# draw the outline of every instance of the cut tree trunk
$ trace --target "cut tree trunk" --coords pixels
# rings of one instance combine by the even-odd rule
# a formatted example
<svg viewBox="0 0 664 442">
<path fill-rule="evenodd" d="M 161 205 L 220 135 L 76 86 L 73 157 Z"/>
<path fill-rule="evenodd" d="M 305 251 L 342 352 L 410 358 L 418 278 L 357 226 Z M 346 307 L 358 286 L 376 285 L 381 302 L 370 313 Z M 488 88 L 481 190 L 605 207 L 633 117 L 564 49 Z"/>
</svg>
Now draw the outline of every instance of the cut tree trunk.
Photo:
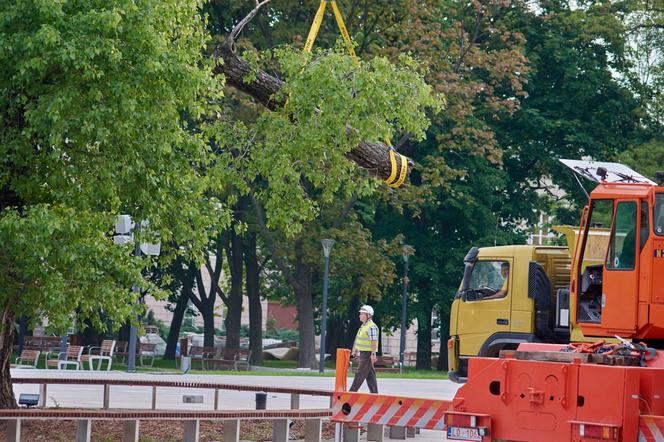
<svg viewBox="0 0 664 442">
<path fill-rule="evenodd" d="M 15 330 L 14 321 L 15 323 L 15 314 L 9 305 L 3 307 L 0 325 L 0 409 L 17 408 L 17 406 L 13 390 L 10 373 L 10 367 L 13 341 Z"/>
<path fill-rule="evenodd" d="M 264 71 L 252 69 L 249 63 L 239 58 L 231 44 L 227 41 L 217 46 L 215 53 L 217 57 L 221 57 L 223 61 L 215 69 L 215 74 L 224 74 L 227 84 L 250 95 L 270 110 L 278 109 L 284 105 L 283 97 L 279 97 L 277 93 L 283 85 L 283 81 L 276 77 L 270 75 Z M 355 148 L 346 154 L 347 158 L 368 171 L 373 175 L 383 180 L 387 179 L 391 173 L 391 163 L 389 153 L 390 148 L 385 143 L 377 142 L 363 141 Z M 250 83 L 244 80 L 251 74 L 256 77 Z M 401 166 L 401 157 L 397 156 L 397 171 Z M 411 171 L 412 161 L 407 159 L 409 164 L 408 171 Z"/>
</svg>

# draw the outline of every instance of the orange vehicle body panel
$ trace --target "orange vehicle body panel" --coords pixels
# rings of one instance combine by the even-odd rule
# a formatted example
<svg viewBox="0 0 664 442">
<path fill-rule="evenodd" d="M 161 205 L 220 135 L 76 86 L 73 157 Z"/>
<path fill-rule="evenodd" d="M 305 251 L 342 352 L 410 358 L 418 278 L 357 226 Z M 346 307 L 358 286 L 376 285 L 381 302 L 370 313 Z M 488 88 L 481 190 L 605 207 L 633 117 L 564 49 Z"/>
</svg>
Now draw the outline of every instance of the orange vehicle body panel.
<svg viewBox="0 0 664 442">
<path fill-rule="evenodd" d="M 652 281 L 651 286 L 652 299 L 650 301 L 655 304 L 664 304 L 664 238 L 656 238 L 652 242 L 652 250 L 649 256 L 653 257 Z M 662 322 L 658 323 L 664 326 Z"/>
<path fill-rule="evenodd" d="M 605 270 L 603 275 L 604 281 L 604 286 L 605 304 L 602 309 L 601 329 L 603 330 L 603 336 L 611 336 L 617 334 L 623 336 L 632 336 L 636 333 L 637 317 L 637 289 L 638 275 L 636 270 L 626 271 L 611 271 Z"/>
<path fill-rule="evenodd" d="M 572 363 L 548 362 L 529 360 L 482 358 L 470 358 L 468 382 L 459 389 L 452 403 L 452 410 L 476 414 L 486 414 L 491 416 L 492 439 L 516 441 L 564 441 L 589 441 L 595 439 L 579 435 L 579 424 L 617 430 L 617 441 L 634 442 L 638 440 L 641 414 L 657 416 L 664 412 L 664 368 L 613 366 L 581 363 L 579 359 Z M 664 357 L 660 351 L 658 358 Z"/>
</svg>

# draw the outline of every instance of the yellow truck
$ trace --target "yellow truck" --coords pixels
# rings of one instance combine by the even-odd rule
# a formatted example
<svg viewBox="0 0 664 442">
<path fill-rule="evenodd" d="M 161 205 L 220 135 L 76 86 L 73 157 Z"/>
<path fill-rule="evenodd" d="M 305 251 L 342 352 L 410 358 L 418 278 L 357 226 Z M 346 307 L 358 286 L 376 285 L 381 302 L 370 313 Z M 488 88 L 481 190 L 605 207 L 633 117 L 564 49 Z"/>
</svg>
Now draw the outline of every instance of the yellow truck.
<svg viewBox="0 0 664 442">
<path fill-rule="evenodd" d="M 571 256 L 576 243 L 577 228 L 568 226 L 555 226 L 554 230 L 565 235 L 569 247 L 555 246 L 517 245 L 479 248 L 473 246 L 464 259 L 464 275 L 452 305 L 450 317 L 450 338 L 447 345 L 448 349 L 449 379 L 458 382 L 465 382 L 468 358 L 474 356 L 495 357 L 501 350 L 514 349 L 522 342 L 569 343 L 571 338 L 575 341 L 586 341 L 580 328 L 570 322 L 569 291 Z M 603 263 L 605 250 L 610 236 L 609 229 L 594 227 L 590 231 L 582 268 Z M 584 316 L 600 315 L 601 305 L 584 305 Z"/>
</svg>

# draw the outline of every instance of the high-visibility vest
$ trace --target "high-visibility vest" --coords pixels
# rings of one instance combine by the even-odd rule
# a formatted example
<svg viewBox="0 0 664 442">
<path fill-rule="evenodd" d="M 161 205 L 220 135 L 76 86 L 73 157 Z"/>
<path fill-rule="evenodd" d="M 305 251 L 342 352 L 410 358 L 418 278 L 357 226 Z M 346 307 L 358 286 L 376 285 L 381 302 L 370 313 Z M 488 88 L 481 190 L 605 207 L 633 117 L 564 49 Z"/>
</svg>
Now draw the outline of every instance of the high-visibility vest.
<svg viewBox="0 0 664 442">
<path fill-rule="evenodd" d="M 369 330 L 371 327 L 375 327 L 375 325 L 371 319 L 369 319 L 359 329 L 355 339 L 354 349 L 360 351 L 372 351 L 371 341 L 369 337 Z"/>
</svg>

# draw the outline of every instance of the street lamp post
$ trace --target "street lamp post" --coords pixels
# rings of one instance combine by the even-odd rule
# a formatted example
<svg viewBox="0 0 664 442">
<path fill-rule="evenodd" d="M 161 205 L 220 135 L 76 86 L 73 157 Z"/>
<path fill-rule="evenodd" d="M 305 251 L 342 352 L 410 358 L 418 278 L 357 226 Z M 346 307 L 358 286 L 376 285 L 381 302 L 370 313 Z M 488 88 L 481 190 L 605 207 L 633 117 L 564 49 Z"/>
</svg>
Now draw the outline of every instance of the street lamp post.
<svg viewBox="0 0 664 442">
<path fill-rule="evenodd" d="M 330 239 L 324 239 L 321 241 L 323 248 L 325 265 L 324 266 L 324 277 L 323 296 L 322 315 L 321 332 L 319 362 L 319 372 L 323 374 L 324 370 L 325 344 L 326 334 L 327 309 L 328 287 L 329 259 L 334 240 Z"/>
<path fill-rule="evenodd" d="M 122 245 L 128 242 L 134 241 L 134 236 L 132 232 L 135 226 L 138 231 L 144 227 L 149 227 L 149 221 L 141 221 L 134 223 L 129 215 L 120 215 L 116 218 L 115 227 L 114 243 L 117 245 Z M 136 351 L 138 338 L 137 335 L 137 329 L 135 325 L 131 323 L 128 348 L 127 367 L 127 372 L 132 373 L 136 371 L 135 365 L 136 361 Z M 157 256 L 160 254 L 160 243 L 142 243 L 136 239 L 134 246 L 134 256 L 140 256 L 144 255 Z M 140 290 L 138 286 L 133 285 L 131 290 L 137 294 Z"/>
<path fill-rule="evenodd" d="M 402 307 L 401 323 L 400 344 L 400 373 L 403 373 L 404 367 L 404 357 L 406 337 L 406 323 L 407 313 L 408 267 L 408 246 L 404 246 L 402 255 L 404 262 L 404 275 L 403 284 Z"/>
<path fill-rule="evenodd" d="M 127 373 L 136 373 L 136 359 L 137 343 L 138 339 L 137 334 L 137 328 L 132 322 L 130 325 L 130 331 L 128 347 L 127 366 Z M 141 254 L 140 242 L 136 241 L 134 249 L 134 255 L 140 258 Z M 139 292 L 139 288 L 134 284 L 132 287 L 132 292 L 137 293 Z M 137 226 L 140 230 L 140 221 Z"/>
</svg>

